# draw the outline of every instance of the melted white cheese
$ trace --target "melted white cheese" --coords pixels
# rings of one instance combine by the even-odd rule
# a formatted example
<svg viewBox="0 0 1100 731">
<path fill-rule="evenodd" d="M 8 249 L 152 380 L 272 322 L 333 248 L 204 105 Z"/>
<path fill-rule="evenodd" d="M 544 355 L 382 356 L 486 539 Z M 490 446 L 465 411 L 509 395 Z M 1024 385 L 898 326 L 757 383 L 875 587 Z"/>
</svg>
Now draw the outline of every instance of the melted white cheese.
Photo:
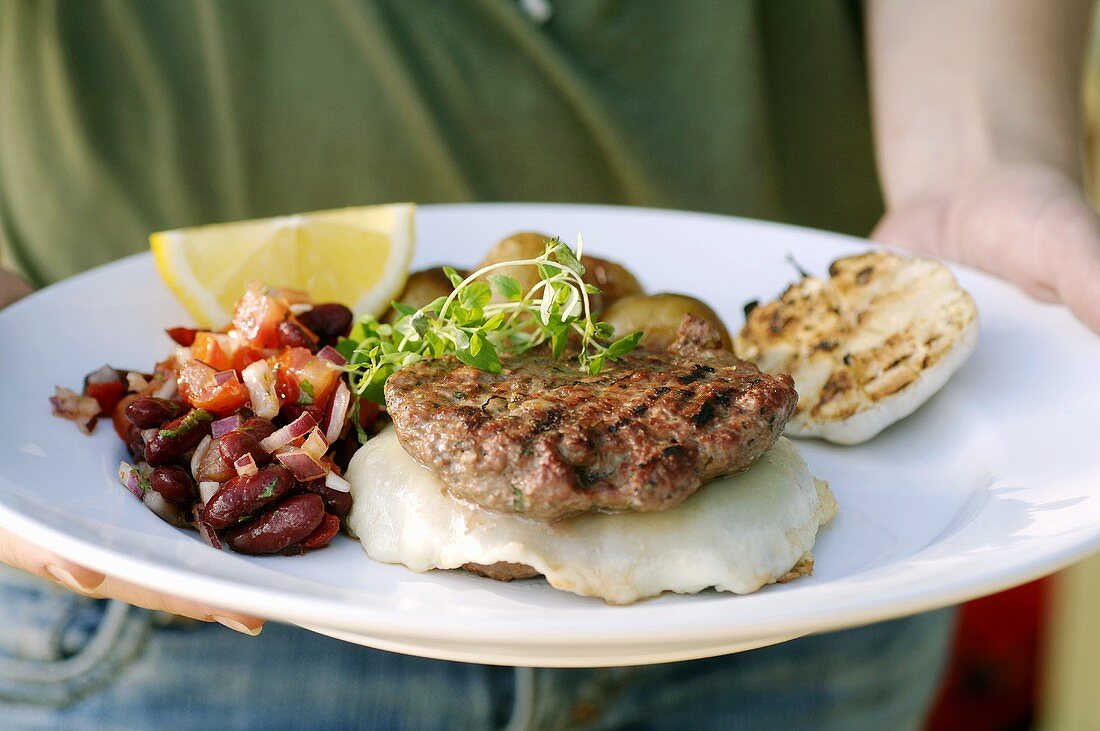
<svg viewBox="0 0 1100 731">
<path fill-rule="evenodd" d="M 535 567 L 553 587 L 622 605 L 666 592 L 694 593 L 710 587 L 745 595 L 779 579 L 811 552 L 819 527 L 836 515 L 836 503 L 826 484 L 814 479 L 792 442 L 782 439 L 745 474 L 714 480 L 673 510 L 644 513 L 589 514 L 552 524 L 491 512 L 452 498 L 435 475 L 407 455 L 391 427 L 369 441 L 354 455 L 346 475 L 355 501 L 348 522 L 371 558 L 421 571 L 458 568 L 467 563 L 513 562 Z"/>
</svg>

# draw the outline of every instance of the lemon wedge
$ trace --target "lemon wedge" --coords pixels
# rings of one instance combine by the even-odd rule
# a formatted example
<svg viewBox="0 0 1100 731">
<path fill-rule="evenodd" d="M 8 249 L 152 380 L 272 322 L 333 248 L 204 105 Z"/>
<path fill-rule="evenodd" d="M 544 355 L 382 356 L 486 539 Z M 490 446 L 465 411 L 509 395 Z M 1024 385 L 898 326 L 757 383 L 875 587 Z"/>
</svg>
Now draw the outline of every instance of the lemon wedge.
<svg viewBox="0 0 1100 731">
<path fill-rule="evenodd" d="M 414 248 L 414 204 L 404 203 L 331 210 L 157 232 L 149 237 L 158 272 L 201 327 L 220 327 L 230 322 L 234 304 L 251 282 L 306 291 L 315 303 L 340 302 L 352 308 L 357 315 L 367 313 L 381 315 L 404 286 Z"/>
</svg>

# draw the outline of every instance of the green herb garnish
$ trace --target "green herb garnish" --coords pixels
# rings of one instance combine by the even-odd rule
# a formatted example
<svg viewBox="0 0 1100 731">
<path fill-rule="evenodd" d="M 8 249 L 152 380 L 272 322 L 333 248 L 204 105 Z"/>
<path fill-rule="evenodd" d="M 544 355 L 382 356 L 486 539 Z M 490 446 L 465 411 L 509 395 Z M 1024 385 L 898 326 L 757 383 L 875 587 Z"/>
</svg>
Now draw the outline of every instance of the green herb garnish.
<svg viewBox="0 0 1100 731">
<path fill-rule="evenodd" d="M 312 405 L 314 402 L 314 390 L 313 386 L 309 380 L 303 379 L 299 384 L 300 393 L 297 402 L 298 405 Z"/>
<path fill-rule="evenodd" d="M 275 489 L 278 483 L 278 478 L 272 478 L 265 487 L 258 497 L 263 499 L 272 497 L 275 493 Z"/>
<path fill-rule="evenodd" d="M 186 434 L 202 424 L 213 421 L 213 414 L 201 408 L 199 409 L 194 409 L 187 414 L 176 427 L 169 429 L 159 429 L 156 435 L 162 439 L 171 439 Z"/>
<path fill-rule="evenodd" d="M 455 290 L 419 309 L 394 301 L 393 306 L 400 318 L 391 325 L 368 315 L 361 318 L 347 339 L 342 339 L 337 348 L 348 360 L 349 383 L 356 396 L 384 404 L 383 384 L 394 371 L 429 356 L 437 358 L 451 353 L 464 363 L 497 374 L 501 369 L 500 354 L 520 354 L 548 342 L 554 357 L 562 357 L 571 336 L 576 336 L 578 367 L 584 372 L 597 375 L 607 362 L 616 360 L 635 348 L 642 335 L 639 331 L 613 341 L 614 329 L 609 323 L 594 321 L 589 298 L 600 290 L 582 280 L 585 270 L 580 260 L 584 241 L 578 236 L 576 252 L 556 237 L 546 242 L 544 253 L 536 258 L 496 263 L 485 267 L 463 278 L 450 267 L 443 268 Z M 495 272 L 504 267 L 535 266 L 541 278 L 525 293 L 516 278 Z M 504 302 L 491 302 L 494 291 Z"/>
</svg>

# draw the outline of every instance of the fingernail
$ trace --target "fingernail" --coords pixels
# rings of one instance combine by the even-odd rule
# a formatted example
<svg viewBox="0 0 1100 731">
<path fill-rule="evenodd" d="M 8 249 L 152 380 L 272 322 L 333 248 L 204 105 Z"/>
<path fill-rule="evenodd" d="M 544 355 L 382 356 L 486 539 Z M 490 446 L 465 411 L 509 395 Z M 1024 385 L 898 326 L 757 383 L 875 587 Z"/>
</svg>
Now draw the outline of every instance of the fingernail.
<svg viewBox="0 0 1100 731">
<path fill-rule="evenodd" d="M 83 594 L 89 594 L 93 592 L 96 587 L 90 587 L 82 584 L 67 570 L 59 566 L 51 565 L 45 567 L 47 572 L 65 587 L 75 592 Z"/>
<path fill-rule="evenodd" d="M 237 620 L 227 617 L 219 615 L 213 615 L 212 619 L 220 624 L 237 632 L 255 637 L 259 635 L 263 628 L 263 624 L 254 628 L 250 628 Z"/>
</svg>

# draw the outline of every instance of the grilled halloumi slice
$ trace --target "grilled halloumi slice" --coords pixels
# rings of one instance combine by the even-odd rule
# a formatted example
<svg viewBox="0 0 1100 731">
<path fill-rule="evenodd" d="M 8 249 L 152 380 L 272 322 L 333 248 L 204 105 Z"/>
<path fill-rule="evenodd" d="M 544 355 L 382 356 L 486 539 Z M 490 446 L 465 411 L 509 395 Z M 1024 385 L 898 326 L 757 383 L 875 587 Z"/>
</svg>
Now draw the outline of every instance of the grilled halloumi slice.
<svg viewBox="0 0 1100 731">
<path fill-rule="evenodd" d="M 830 267 L 828 281 L 809 275 L 787 289 L 778 300 L 752 308 L 734 346 L 738 356 L 756 363 L 764 372 L 792 374 L 800 401 L 785 433 L 791 436 L 817 437 L 840 444 L 855 444 L 868 440 L 893 423 L 910 414 L 945 385 L 950 376 L 966 361 L 977 343 L 978 311 L 971 295 L 961 288 L 948 268 L 939 262 L 879 250 L 836 260 Z"/>
</svg>

